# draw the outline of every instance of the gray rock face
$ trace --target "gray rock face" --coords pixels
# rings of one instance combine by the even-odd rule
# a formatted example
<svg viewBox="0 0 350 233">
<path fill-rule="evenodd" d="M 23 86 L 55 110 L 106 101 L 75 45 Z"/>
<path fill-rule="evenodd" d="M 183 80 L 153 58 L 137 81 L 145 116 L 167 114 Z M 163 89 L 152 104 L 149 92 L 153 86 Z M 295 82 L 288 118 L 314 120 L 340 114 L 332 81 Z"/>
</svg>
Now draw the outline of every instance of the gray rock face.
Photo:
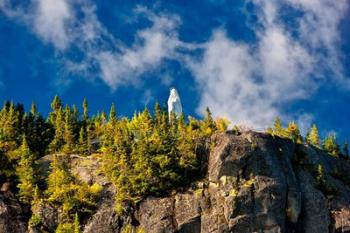
<svg viewBox="0 0 350 233">
<path fill-rule="evenodd" d="M 27 226 L 25 215 L 26 210 L 19 203 L 15 196 L 9 191 L 1 191 L 0 198 L 0 233 L 19 233 L 26 232 Z"/>
<path fill-rule="evenodd" d="M 297 145 L 286 139 L 275 138 L 262 133 L 248 132 L 240 135 L 225 133 L 214 135 L 209 143 L 201 143 L 203 148 L 199 148 L 198 152 L 202 162 L 201 166 L 207 174 L 206 179 L 199 181 L 191 187 L 181 192 L 175 192 L 165 197 L 147 197 L 136 206 L 132 207 L 123 215 L 117 215 L 113 209 L 115 189 L 104 178 L 91 172 L 98 167 L 98 160 L 76 156 L 72 161 L 76 165 L 73 169 L 75 173 L 87 182 L 96 182 L 104 186 L 104 190 L 96 212 L 84 222 L 84 233 L 100 232 L 104 233 L 127 232 L 126 229 L 139 233 L 202 233 L 251 232 L 284 233 L 300 232 L 311 233 L 334 232 L 350 232 L 350 161 L 341 159 L 335 158 L 320 150 L 308 145 Z M 0 199 L 0 232 L 25 232 L 26 224 L 9 220 L 15 216 L 16 209 L 19 205 L 13 210 Z M 52 232 L 55 227 L 55 210 L 48 207 L 42 208 L 37 212 L 42 214 L 42 218 L 47 229 Z M 324 178 L 326 182 L 321 187 L 317 180 L 316 168 L 320 163 L 325 169 Z"/>
<path fill-rule="evenodd" d="M 212 137 L 212 142 L 215 146 L 209 154 L 207 180 L 196 188 L 189 189 L 184 193 L 178 193 L 165 198 L 146 198 L 140 205 L 137 211 L 137 218 L 141 227 L 147 232 L 199 232 L 203 233 L 216 232 L 268 232 L 272 233 L 283 232 L 340 232 L 345 229 L 349 229 L 350 215 L 350 189 L 342 180 L 350 175 L 348 170 L 350 161 L 336 159 L 317 149 L 307 145 L 297 145 L 285 139 L 275 138 L 264 134 L 251 132 L 242 135 L 220 134 Z M 336 187 L 337 193 L 331 195 L 319 189 L 315 177 L 315 167 L 319 164 L 325 167 L 328 185 Z M 332 170 L 341 171 L 343 179 L 335 178 L 332 174 Z"/>
</svg>

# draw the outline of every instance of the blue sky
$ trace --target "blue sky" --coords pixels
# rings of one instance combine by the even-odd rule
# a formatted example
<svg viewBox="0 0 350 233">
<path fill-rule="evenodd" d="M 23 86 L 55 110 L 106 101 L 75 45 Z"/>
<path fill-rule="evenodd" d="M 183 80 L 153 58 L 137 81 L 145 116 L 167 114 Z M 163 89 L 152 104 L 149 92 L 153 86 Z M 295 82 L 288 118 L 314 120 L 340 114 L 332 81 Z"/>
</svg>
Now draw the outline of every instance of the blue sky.
<svg viewBox="0 0 350 233">
<path fill-rule="evenodd" d="M 312 123 L 317 123 L 323 134 L 333 131 L 337 132 L 342 141 L 348 137 L 350 131 L 348 103 L 350 99 L 350 29 L 348 25 L 350 18 L 349 1 L 345 0 L 244 0 L 143 1 L 67 0 L 0 0 L 0 101 L 11 100 L 29 105 L 35 100 L 40 111 L 46 114 L 49 110 L 49 103 L 54 95 L 59 94 L 65 103 L 79 105 L 86 96 L 92 113 L 102 109 L 108 110 L 111 102 L 115 102 L 120 115 L 131 116 L 135 110 L 140 110 L 147 106 L 152 107 L 156 100 L 165 105 L 170 87 L 175 86 L 179 91 L 186 115 L 200 116 L 203 109 L 208 105 L 215 116 L 226 116 L 234 123 L 249 125 L 255 128 L 263 128 L 270 125 L 277 115 L 286 121 L 296 120 L 304 130 Z"/>
</svg>

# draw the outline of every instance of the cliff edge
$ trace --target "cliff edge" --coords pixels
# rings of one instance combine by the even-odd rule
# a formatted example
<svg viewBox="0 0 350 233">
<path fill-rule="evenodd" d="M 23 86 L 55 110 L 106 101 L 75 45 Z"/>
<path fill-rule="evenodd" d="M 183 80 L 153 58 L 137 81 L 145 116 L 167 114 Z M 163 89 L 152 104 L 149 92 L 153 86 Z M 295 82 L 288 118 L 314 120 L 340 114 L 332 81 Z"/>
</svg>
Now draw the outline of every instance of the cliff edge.
<svg viewBox="0 0 350 233">
<path fill-rule="evenodd" d="M 157 233 L 186 232 L 190 233 L 257 232 L 300 232 L 311 233 L 334 232 L 350 232 L 350 160 L 336 158 L 313 146 L 305 144 L 296 144 L 291 141 L 263 133 L 249 132 L 237 135 L 233 133 L 227 132 L 216 134 L 198 146 L 197 153 L 203 163 L 204 179 L 180 190 L 173 191 L 166 196 L 158 197 L 146 197 L 135 206 L 129 206 L 123 214 L 118 215 L 113 208 L 115 189 L 102 174 L 98 174 L 99 157 L 90 157 L 71 156 L 72 170 L 81 179 L 87 182 L 96 182 L 104 187 L 96 211 L 84 220 L 82 230 L 86 233 L 138 232 Z M 27 227 L 25 215 L 26 208 L 19 204 L 4 183 L 1 188 L 0 201 L 0 233 L 11 232 L 54 232 L 61 214 L 53 206 L 43 205 L 33 210 L 41 218 L 41 225 L 34 227 Z M 50 162 L 50 157 L 43 157 L 42 162 L 44 167 Z"/>
</svg>

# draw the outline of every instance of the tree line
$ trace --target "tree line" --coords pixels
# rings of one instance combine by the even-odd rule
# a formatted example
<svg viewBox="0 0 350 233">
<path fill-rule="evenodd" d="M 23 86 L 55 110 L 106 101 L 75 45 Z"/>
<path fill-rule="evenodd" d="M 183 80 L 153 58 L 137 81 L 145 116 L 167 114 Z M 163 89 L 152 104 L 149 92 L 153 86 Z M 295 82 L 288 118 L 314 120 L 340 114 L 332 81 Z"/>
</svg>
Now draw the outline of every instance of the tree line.
<svg viewBox="0 0 350 233">
<path fill-rule="evenodd" d="M 103 111 L 91 116 L 89 112 L 87 99 L 82 100 L 81 113 L 76 106 L 64 105 L 59 97 L 55 96 L 51 103 L 51 110 L 47 117 L 43 117 L 37 110 L 36 105 L 33 103 L 29 112 L 25 111 L 23 105 L 10 102 L 5 102 L 0 112 L 0 176 L 1 180 L 12 179 L 17 184 L 19 200 L 33 208 L 44 203 L 49 203 L 58 207 L 61 213 L 61 217 L 57 232 L 79 232 L 79 218 L 92 212 L 96 206 L 96 202 L 102 189 L 98 184 L 88 184 L 81 181 L 71 173 L 70 164 L 70 154 L 78 154 L 84 156 L 97 154 L 100 160 L 100 172 L 104 173 L 116 189 L 115 202 L 115 208 L 118 213 L 122 213 L 127 204 L 135 204 L 146 195 L 161 195 L 173 189 L 190 183 L 201 176 L 199 160 L 196 153 L 196 144 L 198 139 L 209 137 L 215 132 L 227 130 L 231 122 L 224 118 L 214 119 L 208 107 L 202 120 L 193 117 L 177 116 L 173 113 L 169 114 L 166 109 L 156 103 L 153 110 L 145 109 L 140 112 L 136 112 L 131 118 L 118 116 L 116 108 L 113 103 L 108 114 Z M 325 150 L 334 156 L 349 158 L 348 147 L 346 143 L 340 148 L 335 135 L 330 135 L 321 141 L 316 125 L 312 126 L 305 138 L 301 136 L 298 125 L 294 122 L 289 123 L 287 128 L 282 127 L 281 119 L 277 118 L 273 127 L 267 129 L 267 133 L 272 135 L 290 139 L 297 143 L 308 143 Z M 46 154 L 52 155 L 49 174 L 45 178 L 38 168 L 38 160 Z M 31 225 L 40 225 L 40 217 L 33 215 L 30 220 Z M 239 131 L 239 127 L 233 127 L 233 131 Z"/>
<path fill-rule="evenodd" d="M 267 129 L 267 133 L 268 133 L 274 136 L 278 136 L 284 138 L 288 138 L 297 143 L 307 143 L 314 146 L 318 148 L 326 151 L 330 154 L 335 157 L 339 157 L 349 159 L 348 143 L 345 141 L 342 146 L 338 143 L 337 138 L 335 133 L 331 133 L 326 136 L 323 140 L 320 137 L 318 128 L 315 123 L 310 128 L 305 137 L 302 137 L 300 130 L 298 126 L 295 122 L 291 121 L 285 129 L 282 125 L 281 119 L 277 117 L 274 122 L 274 126 Z"/>
<path fill-rule="evenodd" d="M 185 119 L 184 115 L 177 116 L 169 113 L 157 103 L 152 111 L 146 108 L 141 112 L 136 113 L 130 118 L 117 116 L 116 105 L 112 104 L 109 113 L 101 112 L 90 117 L 86 98 L 82 104 L 82 112 L 75 106 L 64 105 L 59 97 L 55 96 L 51 104 L 51 111 L 46 118 L 39 113 L 34 102 L 29 112 L 25 112 L 23 105 L 5 102 L 0 112 L 0 177 L 5 180 L 12 179 L 17 183 L 18 193 L 20 201 L 35 208 L 44 203 L 49 203 L 58 207 L 61 213 L 60 222 L 56 232 L 71 232 L 76 228 L 79 217 L 88 214 L 94 209 L 101 187 L 96 184 L 88 184 L 81 181 L 71 173 L 69 159 L 71 154 L 88 155 L 95 153 L 100 157 L 101 170 L 114 185 L 117 191 L 115 196 L 116 210 L 122 212 L 126 203 L 134 204 L 144 196 L 150 194 L 159 195 L 178 186 L 187 184 L 200 175 L 199 170 L 200 166 L 195 150 L 197 138 L 210 136 L 216 131 L 225 131 L 230 123 L 223 118 L 214 120 L 208 108 L 203 120 L 198 120 L 192 117 Z M 44 178 L 38 168 L 38 160 L 46 154 L 52 154 L 52 159 L 48 176 Z M 39 216 L 33 215 L 30 220 L 31 225 L 40 225 Z"/>
</svg>

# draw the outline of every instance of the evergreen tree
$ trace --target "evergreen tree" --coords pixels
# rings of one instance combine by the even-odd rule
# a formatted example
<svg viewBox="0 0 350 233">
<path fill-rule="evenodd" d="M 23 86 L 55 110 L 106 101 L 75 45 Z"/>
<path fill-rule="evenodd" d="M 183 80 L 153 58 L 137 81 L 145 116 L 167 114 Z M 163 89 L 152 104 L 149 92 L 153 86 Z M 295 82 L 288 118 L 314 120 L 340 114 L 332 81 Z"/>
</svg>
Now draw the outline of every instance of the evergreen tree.
<svg viewBox="0 0 350 233">
<path fill-rule="evenodd" d="M 278 117 L 276 117 L 274 122 L 274 126 L 272 130 L 273 134 L 274 135 L 285 138 L 288 138 L 290 136 L 288 132 L 282 127 L 282 123 L 280 118 Z"/>
<path fill-rule="evenodd" d="M 79 233 L 81 232 L 80 227 L 79 218 L 77 213 L 75 213 L 74 218 L 74 233 Z"/>
<path fill-rule="evenodd" d="M 23 131 L 26 136 L 29 147 L 32 152 L 40 156 L 44 155 L 46 151 L 48 146 L 52 140 L 54 135 L 54 130 L 51 124 L 47 123 L 45 120 L 36 110 L 35 104 L 33 102 L 30 114 L 25 114 L 23 121 Z"/>
<path fill-rule="evenodd" d="M 51 103 L 51 107 L 53 111 L 58 111 L 61 107 L 62 109 L 62 102 L 60 98 L 56 95 Z"/>
<path fill-rule="evenodd" d="M 78 144 L 78 148 L 77 148 L 80 153 L 83 154 L 87 154 L 88 152 L 88 148 L 89 150 L 88 145 L 87 133 L 84 128 L 85 127 L 81 127 L 80 129 L 79 136 Z"/>
<path fill-rule="evenodd" d="M 317 147 L 320 147 L 320 141 L 317 127 L 314 123 L 310 131 L 307 135 L 307 139 L 306 137 L 307 142 Z"/>
<path fill-rule="evenodd" d="M 214 120 L 213 119 L 212 114 L 209 108 L 207 107 L 205 112 L 205 116 L 203 121 L 201 125 L 201 130 L 205 136 L 210 136 L 216 129 L 216 125 Z"/>
<path fill-rule="evenodd" d="M 287 131 L 289 135 L 290 138 L 296 143 L 302 143 L 302 139 L 298 125 L 294 122 L 290 122 L 288 126 Z"/>
<path fill-rule="evenodd" d="M 230 121 L 226 118 L 217 118 L 215 123 L 217 127 L 217 130 L 220 132 L 225 132 L 228 128 L 229 124 L 230 126 Z"/>
<path fill-rule="evenodd" d="M 37 108 L 34 102 L 32 102 L 31 109 L 30 111 L 31 115 L 36 116 L 38 112 L 37 113 Z"/>
<path fill-rule="evenodd" d="M 55 121 L 53 122 L 54 128 L 54 136 L 52 141 L 49 146 L 50 153 L 51 152 L 58 152 L 62 147 L 65 143 L 64 135 L 65 133 L 65 119 L 63 110 L 61 108 L 55 112 Z"/>
<path fill-rule="evenodd" d="M 109 122 L 113 125 L 116 123 L 117 119 L 116 109 L 114 104 L 113 102 L 110 109 L 109 118 Z"/>
<path fill-rule="evenodd" d="M 325 139 L 323 144 L 323 148 L 328 152 L 334 156 L 338 156 L 339 152 L 339 147 L 336 141 L 336 135 L 334 134 L 329 134 Z"/>
<path fill-rule="evenodd" d="M 65 153 L 69 153 L 73 152 L 74 144 L 75 144 L 74 129 L 74 117 L 73 113 L 69 107 L 67 105 L 65 109 L 64 128 L 64 140 L 65 144 L 63 150 Z"/>
<path fill-rule="evenodd" d="M 280 118 L 278 117 L 276 117 L 274 123 L 274 131 L 277 132 L 283 131 L 282 123 Z"/>
<path fill-rule="evenodd" d="M 19 194 L 20 200 L 24 203 L 25 203 L 29 204 L 33 198 L 33 193 L 35 189 L 35 181 L 36 183 L 34 168 L 34 156 L 31 152 L 28 146 L 25 135 L 23 137 L 22 144 L 18 150 L 17 149 L 17 153 L 21 156 L 20 157 L 16 171 L 17 175 L 19 178 L 19 182 L 18 186 L 19 190 Z"/>
<path fill-rule="evenodd" d="M 63 106 L 62 107 L 62 102 L 58 96 L 56 95 L 52 101 L 51 103 L 51 107 L 52 111 L 49 115 L 49 117 L 48 121 L 53 125 L 57 124 L 56 123 L 56 119 L 58 112 L 62 110 Z"/>
<path fill-rule="evenodd" d="M 82 106 L 83 106 L 83 121 L 86 123 L 87 122 L 89 118 L 88 111 L 88 103 L 86 99 L 87 98 L 84 98 Z"/>
</svg>

